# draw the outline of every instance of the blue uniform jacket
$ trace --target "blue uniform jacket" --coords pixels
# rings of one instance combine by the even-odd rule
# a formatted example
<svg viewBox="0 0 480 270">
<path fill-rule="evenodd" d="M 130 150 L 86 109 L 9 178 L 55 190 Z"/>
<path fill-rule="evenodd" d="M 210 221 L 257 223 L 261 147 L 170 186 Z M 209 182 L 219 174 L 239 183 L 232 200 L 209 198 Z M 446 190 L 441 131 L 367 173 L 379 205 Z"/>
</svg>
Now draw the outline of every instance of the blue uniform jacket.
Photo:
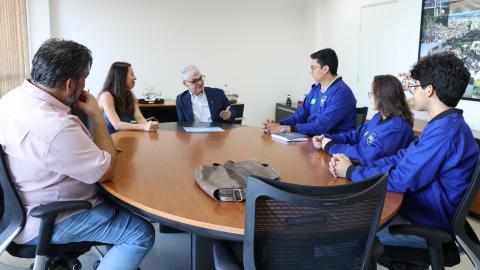
<svg viewBox="0 0 480 270">
<path fill-rule="evenodd" d="M 371 162 L 366 162 L 365 167 L 358 167 L 350 166 L 347 172 L 347 177 L 355 182 L 362 180 L 380 173 L 389 173 L 388 191 L 404 192 L 404 199 L 400 213 L 407 218 L 414 224 L 440 228 L 449 231 L 452 217 L 458 207 L 471 179 L 479 154 L 478 146 L 469 127 L 465 122 L 462 116 L 462 111 L 457 109 L 450 109 L 436 116 L 428 123 L 420 137 L 412 142 L 407 149 L 401 150 L 395 155 Z"/>
<path fill-rule="evenodd" d="M 368 123 L 363 125 L 356 130 L 352 130 L 336 134 L 325 134 L 326 137 L 333 140 L 325 146 L 325 150 L 330 154 L 339 153 L 343 153 L 349 157 L 362 163 L 366 160 L 371 161 L 395 154 L 401 149 L 406 148 L 414 139 L 414 135 L 412 125 L 405 121 L 402 116 L 393 116 L 383 120 L 381 114 L 377 113 Z"/>
<path fill-rule="evenodd" d="M 212 122 L 233 122 L 235 118 L 235 113 L 234 109 L 231 109 L 231 116 L 229 120 L 225 121 L 220 116 L 220 112 L 226 109 L 230 104 L 222 89 L 206 87 L 204 89 L 208 102 L 209 108 L 211 115 Z M 176 101 L 176 109 L 179 123 L 192 122 L 194 121 L 194 117 L 192 108 L 191 97 L 189 90 L 187 90 L 177 96 Z"/>
<path fill-rule="evenodd" d="M 313 85 L 312 88 L 302 104 L 302 106 L 297 109 L 295 113 L 291 115 L 287 118 L 280 121 L 280 124 L 293 126 L 294 131 L 308 135 L 317 135 L 329 133 L 333 134 L 353 129 L 355 124 L 356 106 L 356 100 L 350 88 L 345 84 L 341 78 L 337 78 L 330 86 L 325 93 L 321 93 L 320 88 L 320 84 Z"/>
</svg>

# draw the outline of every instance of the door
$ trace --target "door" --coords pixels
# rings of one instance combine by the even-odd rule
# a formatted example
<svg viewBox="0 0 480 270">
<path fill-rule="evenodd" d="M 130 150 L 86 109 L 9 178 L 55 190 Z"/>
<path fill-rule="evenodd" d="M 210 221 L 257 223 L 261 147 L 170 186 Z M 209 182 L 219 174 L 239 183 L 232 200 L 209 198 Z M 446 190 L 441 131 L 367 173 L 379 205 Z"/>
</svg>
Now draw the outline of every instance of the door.
<svg viewBox="0 0 480 270">
<path fill-rule="evenodd" d="M 356 92 L 357 103 L 357 107 L 369 106 L 368 120 L 377 112 L 373 111 L 367 93 L 371 90 L 371 84 L 375 75 L 386 74 L 390 74 L 395 75 L 395 57 L 397 49 L 397 43 L 398 5 L 397 1 L 387 1 L 361 7 L 361 14 L 358 71 L 358 88 Z"/>
</svg>

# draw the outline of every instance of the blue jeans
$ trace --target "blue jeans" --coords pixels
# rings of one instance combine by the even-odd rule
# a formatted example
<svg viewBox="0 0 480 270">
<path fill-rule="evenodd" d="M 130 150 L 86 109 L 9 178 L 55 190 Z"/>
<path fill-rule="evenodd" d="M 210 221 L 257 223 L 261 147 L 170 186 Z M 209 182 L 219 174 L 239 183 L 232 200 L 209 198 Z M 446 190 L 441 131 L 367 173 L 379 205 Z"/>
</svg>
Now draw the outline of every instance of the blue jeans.
<svg viewBox="0 0 480 270">
<path fill-rule="evenodd" d="M 410 225 L 412 224 L 408 219 L 400 215 L 396 215 L 384 228 L 377 232 L 377 237 L 381 243 L 385 246 L 396 246 L 407 247 L 427 249 L 427 245 L 426 240 L 420 237 L 415 236 L 411 235 L 396 235 L 390 234 L 389 229 L 391 225 L 403 224 Z"/>
<path fill-rule="evenodd" d="M 154 244 L 155 232 L 152 225 L 143 219 L 135 215 L 120 207 L 107 204 L 108 203 L 101 203 L 92 209 L 76 214 L 57 224 L 56 223 L 51 242 L 53 244 L 63 244 L 71 242 L 92 241 L 115 245 L 108 252 L 101 262 L 97 270 L 126 269 L 125 270 L 136 269 L 146 254 L 150 251 Z M 29 245 L 35 245 L 39 239 L 37 237 L 27 243 Z"/>
</svg>

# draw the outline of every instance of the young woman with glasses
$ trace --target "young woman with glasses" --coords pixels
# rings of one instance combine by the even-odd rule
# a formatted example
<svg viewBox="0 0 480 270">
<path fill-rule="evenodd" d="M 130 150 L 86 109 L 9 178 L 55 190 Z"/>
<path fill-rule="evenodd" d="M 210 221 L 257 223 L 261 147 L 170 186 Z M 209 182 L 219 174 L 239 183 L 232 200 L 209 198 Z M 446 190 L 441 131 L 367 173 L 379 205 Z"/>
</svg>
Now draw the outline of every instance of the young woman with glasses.
<svg viewBox="0 0 480 270">
<path fill-rule="evenodd" d="M 396 154 L 398 150 L 407 147 L 414 138 L 413 128 L 413 115 L 408 106 L 406 100 L 402 85 L 398 79 L 391 75 L 381 75 L 373 77 L 372 90 L 368 93 L 373 109 L 378 111 L 369 122 L 356 129 L 337 134 L 325 134 L 313 137 L 314 147 L 323 149 L 330 154 L 343 153 L 351 159 L 356 160 L 361 163 L 365 161 L 373 161 L 391 155 Z"/>
</svg>

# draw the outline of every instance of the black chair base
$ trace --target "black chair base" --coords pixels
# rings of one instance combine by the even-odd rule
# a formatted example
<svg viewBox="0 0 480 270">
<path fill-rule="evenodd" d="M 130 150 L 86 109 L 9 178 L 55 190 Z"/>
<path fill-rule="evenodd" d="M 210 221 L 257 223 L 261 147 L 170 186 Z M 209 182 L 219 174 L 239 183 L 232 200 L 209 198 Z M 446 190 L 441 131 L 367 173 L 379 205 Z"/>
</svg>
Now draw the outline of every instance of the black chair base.
<svg viewBox="0 0 480 270">
<path fill-rule="evenodd" d="M 82 265 L 78 259 L 76 258 L 56 257 L 58 258 L 49 258 L 47 261 L 45 270 L 77 270 L 82 269 Z M 33 267 L 33 263 L 31 267 L 32 269 Z"/>
<path fill-rule="evenodd" d="M 46 270 L 73 270 L 82 269 L 82 266 L 78 258 L 90 250 L 92 246 L 105 245 L 101 243 L 91 242 L 78 242 L 61 245 L 50 245 L 48 256 L 46 264 Z M 35 258 L 36 246 L 34 245 L 23 245 L 15 244 L 13 241 L 7 248 L 8 253 L 14 257 L 32 259 L 30 258 Z"/>
<path fill-rule="evenodd" d="M 91 242 L 77 242 L 73 243 L 58 245 L 51 245 L 48 253 L 48 257 L 66 257 L 75 258 L 80 256 L 89 251 L 92 246 L 101 245 L 105 245 L 101 243 Z M 32 245 L 23 245 L 15 244 L 13 241 L 7 248 L 7 250 L 12 256 L 20 258 L 34 258 L 35 256 L 36 246 Z"/>
</svg>

